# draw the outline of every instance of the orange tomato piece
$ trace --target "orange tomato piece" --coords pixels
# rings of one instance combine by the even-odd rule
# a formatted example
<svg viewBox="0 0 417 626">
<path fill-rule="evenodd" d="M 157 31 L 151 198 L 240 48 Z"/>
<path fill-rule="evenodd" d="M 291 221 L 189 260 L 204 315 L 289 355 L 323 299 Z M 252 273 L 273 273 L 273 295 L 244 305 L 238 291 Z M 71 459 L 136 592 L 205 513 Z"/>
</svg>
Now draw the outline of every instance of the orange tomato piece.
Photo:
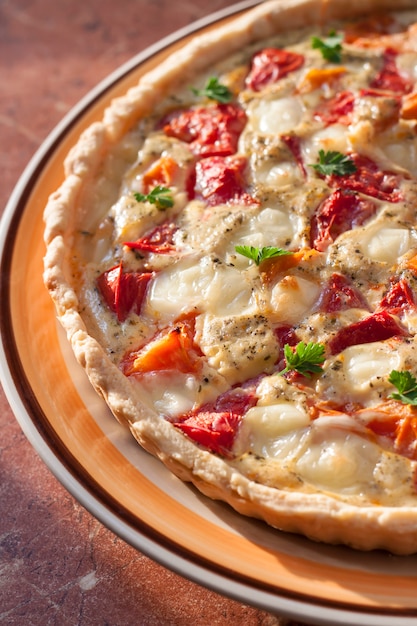
<svg viewBox="0 0 417 626">
<path fill-rule="evenodd" d="M 383 47 L 387 45 L 387 41 L 390 42 L 393 38 L 390 32 L 393 28 L 394 22 L 393 17 L 381 14 L 377 14 L 365 20 L 347 25 L 345 32 L 344 39 L 346 43 L 354 44 L 358 46 L 370 48 L 373 47 Z"/>
<path fill-rule="evenodd" d="M 372 412 L 374 415 L 373 419 L 367 423 L 368 428 L 377 435 L 389 438 L 392 442 L 393 450 L 399 454 L 413 460 L 417 460 L 417 415 L 415 407 L 393 400 L 390 400 L 374 408 Z M 360 418 L 361 411 L 357 414 Z M 362 411 L 366 413 L 368 409 Z"/>
<path fill-rule="evenodd" d="M 395 448 L 406 456 L 410 455 L 412 458 L 416 458 L 417 454 L 416 446 L 417 442 L 417 416 L 411 418 L 400 420 L 396 429 Z"/>
<path fill-rule="evenodd" d="M 401 110 L 400 115 L 402 119 L 411 120 L 417 119 L 417 92 L 413 92 L 405 96 L 404 96 Z"/>
<path fill-rule="evenodd" d="M 382 446 L 390 448 L 394 452 L 412 460 L 417 460 L 417 413 L 415 408 L 392 399 L 371 408 L 363 408 L 358 404 L 339 405 L 329 402 L 312 403 L 310 407 L 310 415 L 313 420 L 323 416 L 338 416 L 346 413 L 358 419 L 358 433 L 362 433 L 363 423 L 375 436 L 391 441 L 389 445 L 380 442 Z M 371 419 L 367 418 L 371 414 Z"/>
<path fill-rule="evenodd" d="M 194 372 L 199 368 L 201 353 L 193 341 L 193 324 L 186 320 L 166 329 L 152 341 L 142 349 L 128 354 L 122 362 L 122 369 L 125 375 L 140 374 L 154 371 L 169 370 L 175 370 L 184 373 L 190 373 Z"/>
<path fill-rule="evenodd" d="M 166 156 L 157 160 L 145 173 L 143 177 L 143 184 L 145 192 L 147 193 L 155 187 L 159 185 L 164 187 L 168 187 L 172 185 L 175 179 L 175 177 L 180 167 L 172 157 Z"/>
<path fill-rule="evenodd" d="M 417 255 L 414 255 L 406 261 L 406 267 L 416 272 L 417 272 Z"/>
<path fill-rule="evenodd" d="M 342 66 L 336 66 L 338 67 L 324 68 L 313 68 L 307 72 L 298 88 L 299 93 L 308 93 L 326 84 L 332 84 L 342 76 L 347 70 Z"/>
<path fill-rule="evenodd" d="M 277 277 L 288 272 L 287 271 L 303 262 L 312 262 L 320 256 L 320 252 L 314 249 L 306 248 L 293 253 L 294 254 L 274 257 L 264 260 L 260 265 L 261 276 L 264 283 L 271 284 L 277 279 Z"/>
</svg>

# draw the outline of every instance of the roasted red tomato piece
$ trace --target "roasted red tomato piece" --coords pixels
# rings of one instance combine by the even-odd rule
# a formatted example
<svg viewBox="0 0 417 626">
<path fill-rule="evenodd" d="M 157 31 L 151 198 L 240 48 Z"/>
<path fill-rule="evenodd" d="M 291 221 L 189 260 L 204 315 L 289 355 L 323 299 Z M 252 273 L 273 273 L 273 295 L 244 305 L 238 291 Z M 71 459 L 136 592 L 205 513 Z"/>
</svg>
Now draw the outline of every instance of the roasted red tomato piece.
<svg viewBox="0 0 417 626">
<path fill-rule="evenodd" d="M 317 305 L 317 309 L 328 313 L 354 308 L 369 309 L 369 306 L 360 291 L 355 288 L 345 276 L 337 273 L 333 273 L 323 290 L 321 294 Z"/>
<path fill-rule="evenodd" d="M 145 297 L 148 284 L 154 274 L 147 272 L 143 273 L 131 272 L 124 273 L 122 263 L 106 271 L 99 276 L 97 280 L 97 286 L 103 298 L 110 310 L 116 314 L 119 321 L 123 322 L 131 312 L 140 314 L 143 301 Z"/>
<path fill-rule="evenodd" d="M 397 322 L 394 318 L 385 311 L 376 312 L 363 319 L 340 330 L 336 335 L 329 343 L 329 348 L 332 355 L 340 353 L 345 349 L 351 346 L 385 340 L 397 336 L 405 336 L 407 333 Z"/>
<path fill-rule="evenodd" d="M 164 370 L 173 370 L 185 373 L 194 373 L 200 369 L 202 352 L 194 342 L 194 318 L 182 320 L 162 330 L 158 335 L 142 348 L 128 353 L 121 362 L 121 369 L 126 376 Z"/>
<path fill-rule="evenodd" d="M 284 324 L 274 329 L 274 333 L 279 343 L 282 347 L 286 344 L 293 346 L 297 344 L 299 340 L 294 327 L 288 324 Z"/>
<path fill-rule="evenodd" d="M 259 91 L 265 86 L 276 82 L 290 73 L 300 68 L 304 63 L 304 56 L 294 52 L 270 47 L 257 52 L 252 58 L 250 71 L 246 79 L 246 87 L 254 91 Z"/>
<path fill-rule="evenodd" d="M 147 252 L 162 254 L 168 254 L 172 252 L 176 249 L 173 237 L 178 228 L 173 222 L 167 221 L 157 226 L 146 235 L 133 242 L 124 242 L 124 245 L 132 249 Z"/>
<path fill-rule="evenodd" d="M 323 252 L 340 235 L 344 232 L 361 225 L 369 219 L 376 212 L 376 205 L 372 201 L 361 198 L 357 194 L 337 189 L 327 198 L 320 204 L 312 218 L 311 225 L 310 245 L 317 250 Z"/>
<path fill-rule="evenodd" d="M 239 425 L 243 416 L 257 401 L 255 395 L 241 390 L 232 390 L 223 394 L 213 403 L 208 403 L 182 417 L 175 425 L 191 439 L 211 451 L 224 456 L 229 456 L 238 430 Z"/>
<path fill-rule="evenodd" d="M 395 94 L 391 92 L 380 89 L 374 88 L 365 88 L 360 90 L 360 97 L 388 98 L 394 102 L 398 104 L 398 109 L 402 99 L 401 95 Z"/>
<path fill-rule="evenodd" d="M 300 138 L 293 134 L 283 135 L 282 134 L 281 138 L 292 154 L 296 162 L 303 177 L 306 178 L 306 174 L 307 175 L 303 160 L 302 155 Z"/>
<path fill-rule="evenodd" d="M 245 157 L 237 156 L 231 156 L 229 157 L 213 157 L 200 160 L 196 165 L 195 174 L 195 185 L 194 194 L 196 198 L 204 201 L 210 206 L 214 206 L 220 204 L 234 204 L 241 203 L 247 205 L 257 203 L 255 199 L 246 192 L 246 182 L 245 173 L 247 162 Z"/>
<path fill-rule="evenodd" d="M 287 344 L 291 346 L 296 346 L 299 341 L 295 328 L 293 326 L 285 324 L 275 328 L 274 333 L 279 343 L 279 353 L 277 361 L 278 371 L 281 371 L 285 366 L 285 361 L 284 346 Z"/>
<path fill-rule="evenodd" d="M 240 106 L 233 104 L 218 104 L 207 107 L 201 107 L 178 112 L 170 116 L 163 125 L 163 132 L 169 136 L 174 137 L 189 144 L 190 148 L 194 154 L 204 157 L 213 156 L 224 156 L 234 154 L 237 150 L 238 139 L 246 123 L 246 114 Z"/>
<path fill-rule="evenodd" d="M 408 79 L 401 75 L 397 67 L 396 62 L 397 52 L 393 49 L 387 49 L 384 54 L 383 59 L 383 66 L 381 70 L 370 83 L 370 87 L 399 94 L 405 94 L 410 92 L 412 88 L 412 84 Z"/>
<path fill-rule="evenodd" d="M 411 289 L 408 283 L 403 279 L 401 279 L 394 283 L 393 281 L 387 293 L 381 301 L 378 309 L 384 310 L 393 315 L 398 315 L 415 307 L 414 297 Z"/>
<path fill-rule="evenodd" d="M 384 201 L 393 202 L 398 202 L 403 198 L 399 188 L 402 180 L 402 176 L 393 172 L 385 170 L 381 170 L 378 164 L 368 157 L 356 154 L 349 155 L 356 166 L 356 171 L 351 174 L 342 176 L 333 175 L 326 177 L 329 185 L 336 188 L 359 192 Z"/>
<path fill-rule="evenodd" d="M 315 111 L 314 116 L 317 119 L 321 120 L 324 124 L 329 125 L 338 123 L 344 125 L 349 125 L 352 120 L 352 114 L 354 109 L 355 97 L 353 93 L 349 91 L 343 91 L 328 100 L 324 101 L 320 107 Z"/>
</svg>

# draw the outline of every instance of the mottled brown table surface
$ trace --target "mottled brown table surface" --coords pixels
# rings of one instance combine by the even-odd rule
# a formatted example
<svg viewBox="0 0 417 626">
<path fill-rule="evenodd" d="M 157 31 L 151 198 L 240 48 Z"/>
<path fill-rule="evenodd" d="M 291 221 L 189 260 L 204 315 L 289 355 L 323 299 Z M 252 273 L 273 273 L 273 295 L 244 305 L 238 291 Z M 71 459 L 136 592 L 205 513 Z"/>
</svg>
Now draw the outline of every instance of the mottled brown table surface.
<svg viewBox="0 0 417 626">
<path fill-rule="evenodd" d="M 135 550 L 105 528 L 75 501 L 55 479 L 25 438 L 0 388 L 0 624 L 21 626 L 73 625 L 84 626 L 92 625 L 139 626 L 144 625 L 213 626 L 256 625 L 269 626 L 295 623 L 218 595 L 180 577 Z M 63 115 L 98 82 L 125 61 L 159 39 L 196 20 L 233 4 L 223 0 L 25 0 L 0 0 L 0 206 L 2 211 L 15 184 L 30 158 Z"/>
</svg>

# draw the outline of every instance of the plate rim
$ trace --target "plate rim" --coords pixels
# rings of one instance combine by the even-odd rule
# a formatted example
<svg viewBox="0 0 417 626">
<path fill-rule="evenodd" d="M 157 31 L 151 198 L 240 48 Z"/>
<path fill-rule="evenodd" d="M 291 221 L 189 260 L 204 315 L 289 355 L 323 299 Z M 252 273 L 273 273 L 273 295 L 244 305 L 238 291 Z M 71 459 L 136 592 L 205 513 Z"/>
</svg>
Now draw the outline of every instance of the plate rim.
<svg viewBox="0 0 417 626">
<path fill-rule="evenodd" d="M 320 624 L 357 624 L 358 617 L 365 618 L 364 624 L 384 626 L 391 626 L 393 615 L 399 625 L 410 626 L 415 623 L 416 611 L 403 609 L 389 611 L 363 607 L 339 606 L 331 606 L 327 601 L 319 600 L 312 605 L 310 601 L 283 595 L 278 595 L 238 580 L 232 580 L 220 572 L 192 561 L 189 557 L 172 551 L 169 546 L 151 536 L 152 532 L 145 533 L 143 528 L 134 527 L 112 511 L 76 478 L 61 458 L 57 457 L 33 421 L 30 410 L 37 404 L 37 410 L 43 413 L 26 377 L 29 388 L 18 388 L 13 372 L 24 371 L 13 337 L 3 341 L 3 328 L 14 328 L 2 315 L 0 321 L 0 381 L 13 413 L 26 437 L 42 460 L 65 489 L 88 511 L 115 534 L 152 559 L 193 582 L 241 602 L 252 604 L 261 609 L 295 618 L 307 619 Z M 220 21 L 259 4 L 263 0 L 244 0 L 236 4 L 208 15 L 178 30 L 141 51 L 108 75 L 77 102 L 48 135 L 28 163 L 13 190 L 0 221 L 0 291 L 6 294 L 6 304 L 1 303 L 2 312 L 11 311 L 8 306 L 10 289 L 9 279 L 15 241 L 6 245 L 6 240 L 15 233 L 25 211 L 26 201 L 37 179 L 61 141 L 80 117 L 113 86 L 140 65 L 168 47 L 197 32 Z M 10 346 L 11 341 L 16 351 L 9 349 L 7 357 L 6 342 Z M 15 363 L 10 363 L 11 358 L 15 359 Z"/>
</svg>

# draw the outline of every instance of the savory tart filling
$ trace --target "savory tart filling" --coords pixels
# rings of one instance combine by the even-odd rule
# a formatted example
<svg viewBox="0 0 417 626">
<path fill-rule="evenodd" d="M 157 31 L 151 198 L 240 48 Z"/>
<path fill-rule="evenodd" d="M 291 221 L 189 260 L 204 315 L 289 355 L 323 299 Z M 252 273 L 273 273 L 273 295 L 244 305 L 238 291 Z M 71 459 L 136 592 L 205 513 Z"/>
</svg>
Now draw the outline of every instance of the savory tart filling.
<svg viewBox="0 0 417 626">
<path fill-rule="evenodd" d="M 417 230 L 417 11 L 413 10 L 303 27 L 250 43 L 177 85 L 108 148 L 77 191 L 77 208 L 71 216 L 71 254 L 65 259 L 65 270 L 77 298 L 76 308 L 90 337 L 94 338 L 129 385 L 131 397 L 201 451 L 219 459 L 251 482 L 280 491 L 322 495 L 356 507 L 417 507 Z M 128 418 L 134 432 L 142 410 Z M 174 446 L 167 453 L 182 463 L 181 453 Z M 326 541 L 326 532 L 311 534 Z M 363 537 L 356 545 L 368 548 Z"/>
</svg>

